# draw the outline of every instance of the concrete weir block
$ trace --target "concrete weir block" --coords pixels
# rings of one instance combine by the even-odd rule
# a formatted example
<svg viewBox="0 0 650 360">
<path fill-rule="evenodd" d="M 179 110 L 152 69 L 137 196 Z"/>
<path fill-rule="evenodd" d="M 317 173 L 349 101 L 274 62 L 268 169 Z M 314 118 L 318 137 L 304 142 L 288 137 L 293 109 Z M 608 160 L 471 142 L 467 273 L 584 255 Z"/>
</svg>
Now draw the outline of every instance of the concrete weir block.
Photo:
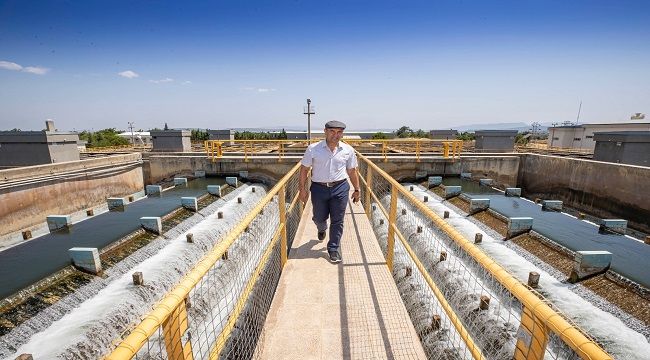
<svg viewBox="0 0 650 360">
<path fill-rule="evenodd" d="M 457 196 L 461 194 L 462 188 L 461 186 L 444 186 L 444 195 L 445 199 L 448 199 Z"/>
<path fill-rule="evenodd" d="M 188 181 L 187 182 L 187 178 L 179 177 L 180 178 L 175 178 L 174 177 L 173 182 L 175 186 L 183 185 L 187 185 Z"/>
<path fill-rule="evenodd" d="M 490 206 L 490 199 L 476 199 L 472 198 L 471 200 L 470 198 L 470 214 L 474 214 L 483 211 L 487 210 Z"/>
<path fill-rule="evenodd" d="M 491 186 L 493 183 L 493 179 L 483 178 L 484 179 L 479 179 L 479 185 L 486 186 Z"/>
<path fill-rule="evenodd" d="M 192 211 L 198 211 L 198 205 L 197 198 L 195 197 L 181 197 L 181 206 Z"/>
<path fill-rule="evenodd" d="M 423 179 L 427 177 L 428 175 L 427 171 L 416 171 L 415 176 L 416 180 Z"/>
<path fill-rule="evenodd" d="M 521 195 L 521 188 L 506 188 L 505 191 L 505 196 L 514 197 L 520 197 Z"/>
<path fill-rule="evenodd" d="M 161 234 L 162 232 L 162 225 L 161 218 L 159 217 L 141 217 L 140 220 L 141 225 L 145 230 L 153 232 L 157 234 Z"/>
<path fill-rule="evenodd" d="M 102 267 L 101 262 L 99 256 L 98 248 L 75 247 L 69 249 L 68 252 L 75 267 L 79 268 L 83 270 L 94 274 L 98 274 L 102 271 Z"/>
<path fill-rule="evenodd" d="M 222 195 L 221 190 L 221 186 L 219 185 L 208 185 L 207 188 L 208 193 L 215 196 L 221 197 Z"/>
<path fill-rule="evenodd" d="M 627 224 L 627 220 L 621 219 L 601 219 L 599 231 L 608 231 L 617 233 L 622 234 L 626 233 Z"/>
<path fill-rule="evenodd" d="M 225 180 L 227 184 L 233 186 L 233 187 L 237 187 L 238 185 L 238 178 L 236 177 L 226 177 Z"/>
<path fill-rule="evenodd" d="M 573 270 L 572 270 L 569 281 L 572 282 L 576 282 L 591 276 L 602 273 L 608 270 L 611 264 L 612 258 L 612 253 L 605 251 L 577 251 L 574 258 Z"/>
<path fill-rule="evenodd" d="M 198 170 L 194 171 L 194 177 L 206 177 L 206 172 L 202 170 Z"/>
<path fill-rule="evenodd" d="M 542 210 L 545 211 L 562 211 L 563 202 L 558 200 L 542 200 Z"/>
<path fill-rule="evenodd" d="M 442 177 L 440 176 L 429 176 L 428 179 L 428 186 L 429 188 L 441 185 L 442 183 Z"/>
<path fill-rule="evenodd" d="M 50 231 L 56 231 L 62 229 L 67 229 L 72 225 L 71 216 L 67 215 L 51 215 L 47 217 L 47 224 Z"/>
<path fill-rule="evenodd" d="M 471 180 L 472 176 L 472 174 L 470 173 L 461 173 L 460 176 L 461 179 L 466 179 Z"/>
<path fill-rule="evenodd" d="M 127 203 L 125 199 L 123 198 L 107 198 L 106 203 L 107 201 L 108 210 L 111 211 L 124 211 L 125 208 Z"/>
<path fill-rule="evenodd" d="M 158 185 L 147 185 L 145 189 L 146 194 L 149 195 L 158 195 L 162 193 L 162 186 Z"/>
<path fill-rule="evenodd" d="M 529 217 L 512 217 L 508 219 L 508 229 L 506 239 L 508 239 L 526 232 L 531 231 L 533 223 L 533 218 Z"/>
</svg>

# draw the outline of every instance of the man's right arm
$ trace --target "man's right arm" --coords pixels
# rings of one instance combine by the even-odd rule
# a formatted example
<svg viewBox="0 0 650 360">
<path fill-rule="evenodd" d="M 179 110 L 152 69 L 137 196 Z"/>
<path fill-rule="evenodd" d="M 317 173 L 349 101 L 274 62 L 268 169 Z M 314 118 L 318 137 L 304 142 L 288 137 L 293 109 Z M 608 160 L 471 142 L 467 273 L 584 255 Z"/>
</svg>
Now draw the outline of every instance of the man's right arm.
<svg viewBox="0 0 650 360">
<path fill-rule="evenodd" d="M 299 197 L 301 202 L 306 203 L 308 198 L 308 193 L 306 188 L 305 188 L 309 171 L 312 164 L 311 149 L 312 148 L 308 147 L 301 161 L 301 164 L 299 180 Z"/>
</svg>

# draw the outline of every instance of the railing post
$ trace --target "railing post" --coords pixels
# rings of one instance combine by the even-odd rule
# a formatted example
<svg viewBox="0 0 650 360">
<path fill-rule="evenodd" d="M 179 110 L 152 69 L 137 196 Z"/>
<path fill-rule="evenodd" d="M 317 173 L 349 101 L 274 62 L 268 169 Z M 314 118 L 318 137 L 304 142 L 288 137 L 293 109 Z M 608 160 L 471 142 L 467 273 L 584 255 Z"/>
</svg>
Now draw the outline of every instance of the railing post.
<svg viewBox="0 0 650 360">
<path fill-rule="evenodd" d="M 217 157 L 220 158 L 221 158 L 223 154 L 222 143 L 223 142 L 217 142 Z"/>
<path fill-rule="evenodd" d="M 515 352 L 513 359 L 516 360 L 542 360 L 545 356 L 545 352 L 548 340 L 548 335 L 549 331 L 542 321 L 538 318 L 527 308 L 523 307 L 521 323 L 517 333 L 517 340 Z"/>
<path fill-rule="evenodd" d="M 447 142 L 443 142 L 443 156 L 444 158 L 448 158 L 449 156 L 449 143 Z"/>
<path fill-rule="evenodd" d="M 186 303 L 182 302 L 169 316 L 162 324 L 165 347 L 168 359 L 189 360 L 193 359 L 191 340 L 190 340 L 183 346 L 182 338 L 188 328 L 188 323 L 186 307 Z"/>
<path fill-rule="evenodd" d="M 386 162 L 387 162 L 387 144 L 386 140 L 383 140 L 382 143 L 382 149 L 383 161 Z"/>
<path fill-rule="evenodd" d="M 284 153 L 284 144 L 281 140 L 279 143 L 278 155 L 279 157 L 278 161 L 281 162 L 282 162 L 283 157 Z"/>
<path fill-rule="evenodd" d="M 364 198 L 365 206 L 365 211 L 368 218 L 371 218 L 371 213 L 370 211 L 371 207 L 370 202 L 371 204 L 372 179 L 372 169 L 367 163 L 366 168 L 367 168 L 366 177 L 366 184 L 367 186 L 365 190 L 365 200 Z"/>
<path fill-rule="evenodd" d="M 416 162 L 420 162 L 420 140 L 416 140 Z"/>
<path fill-rule="evenodd" d="M 394 184 L 391 187 L 391 200 L 389 213 L 387 245 L 387 256 L 386 260 L 388 268 L 392 273 L 393 267 L 394 250 L 395 236 L 395 232 L 394 228 L 396 220 L 398 190 Z"/>
<path fill-rule="evenodd" d="M 280 243 L 281 257 L 281 265 L 282 269 L 287 261 L 287 242 L 286 219 L 286 198 L 285 200 L 286 192 L 286 185 L 283 185 L 278 193 L 278 202 L 280 218 L 280 222 L 279 226 L 283 227 L 281 231 L 281 239 Z"/>
</svg>

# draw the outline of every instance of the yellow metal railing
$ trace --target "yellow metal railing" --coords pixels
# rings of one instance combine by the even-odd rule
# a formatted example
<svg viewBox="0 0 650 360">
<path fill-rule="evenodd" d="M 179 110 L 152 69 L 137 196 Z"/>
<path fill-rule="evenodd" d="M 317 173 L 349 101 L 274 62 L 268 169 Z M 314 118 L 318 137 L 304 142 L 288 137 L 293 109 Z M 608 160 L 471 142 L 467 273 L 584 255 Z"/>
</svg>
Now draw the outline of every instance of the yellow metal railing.
<svg viewBox="0 0 650 360">
<path fill-rule="evenodd" d="M 472 338 L 481 334 L 469 334 L 463 323 L 433 280 L 397 225 L 397 217 L 398 197 L 421 214 L 434 226 L 441 230 L 463 251 L 468 255 L 494 280 L 521 303 L 520 325 L 513 359 L 531 359 L 540 360 L 549 354 L 547 347 L 551 335 L 556 336 L 582 359 L 599 360 L 613 359 L 602 348 L 543 300 L 540 294 L 534 292 L 494 261 L 472 242 L 467 239 L 456 229 L 361 153 L 357 152 L 360 166 L 360 179 L 362 184 L 364 208 L 367 215 L 372 220 L 372 206 L 376 206 L 387 221 L 388 230 L 386 249 L 386 261 L 389 268 L 393 270 L 396 237 L 421 273 L 451 322 L 463 340 L 474 359 L 487 359 Z M 390 196 L 389 209 L 385 208 L 375 191 L 378 182 L 385 183 L 384 196 Z M 444 253 L 445 261 L 448 255 Z"/>
<path fill-rule="evenodd" d="M 383 162 L 387 162 L 389 153 L 398 153 L 413 154 L 419 163 L 422 156 L 436 154 L 441 155 L 445 158 L 455 158 L 459 157 L 463 147 L 463 140 L 418 139 L 345 139 L 344 141 L 363 153 L 379 152 L 383 158 Z M 251 157 L 262 154 L 267 156 L 271 154 L 277 156 L 278 161 L 282 161 L 291 146 L 297 147 L 300 151 L 304 151 L 303 147 L 308 145 L 307 140 L 206 140 L 204 146 L 207 156 L 214 162 L 223 157 L 225 153 L 239 153 L 243 154 L 245 162 L 249 162 Z"/>
<path fill-rule="evenodd" d="M 142 351 L 146 353 L 153 352 L 151 344 L 154 338 L 160 337 L 159 343 L 163 343 L 162 351 L 155 355 L 147 354 L 148 358 L 193 359 L 193 345 L 195 351 L 199 344 L 192 343 L 192 337 L 186 337 L 190 321 L 187 310 L 194 306 L 191 300 L 193 292 L 200 292 L 199 283 L 210 277 L 209 272 L 214 271 L 217 261 L 228 258 L 228 253 L 235 241 L 248 231 L 254 219 L 263 213 L 277 196 L 279 221 L 251 276 L 246 282 L 231 311 L 224 320 L 213 344 L 200 344 L 210 348 L 209 358 L 213 359 L 219 357 L 233 332 L 237 321 L 244 310 L 250 295 L 278 242 L 280 251 L 280 272 L 287 260 L 288 240 L 288 214 L 292 214 L 292 219 L 299 219 L 303 208 L 299 201 L 297 188 L 300 164 L 296 164 L 237 225 L 221 239 L 215 247 L 183 278 L 181 282 L 162 299 L 155 306 L 116 348 L 106 359 L 131 359 Z M 286 196 L 290 195 L 290 202 L 287 207 Z"/>
</svg>

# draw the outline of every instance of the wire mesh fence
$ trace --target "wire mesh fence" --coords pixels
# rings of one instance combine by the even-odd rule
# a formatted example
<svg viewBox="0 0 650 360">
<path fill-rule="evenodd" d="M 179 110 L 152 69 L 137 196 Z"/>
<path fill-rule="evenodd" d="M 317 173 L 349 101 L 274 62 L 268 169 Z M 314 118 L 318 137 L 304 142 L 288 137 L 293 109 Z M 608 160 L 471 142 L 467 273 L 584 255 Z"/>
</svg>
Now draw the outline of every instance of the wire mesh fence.
<svg viewBox="0 0 650 360">
<path fill-rule="evenodd" d="M 578 358 L 605 359 L 611 358 L 591 340 L 536 294 L 513 278 L 466 239 L 460 239 L 451 226 L 432 212 L 426 212 L 425 199 L 418 199 L 361 155 L 360 174 L 365 185 L 362 189 L 362 202 L 371 221 L 408 311 L 429 358 L 456 359 L 476 358 L 499 359 L 570 359 Z"/>
<path fill-rule="evenodd" d="M 303 208 L 298 201 L 299 165 L 296 165 L 231 232 L 227 234 L 203 260 L 163 299 L 124 338 L 108 359 L 203 359 L 210 358 L 230 359 L 253 358 L 256 348 L 263 339 L 260 334 L 275 291 L 290 244 L 295 235 Z"/>
</svg>

